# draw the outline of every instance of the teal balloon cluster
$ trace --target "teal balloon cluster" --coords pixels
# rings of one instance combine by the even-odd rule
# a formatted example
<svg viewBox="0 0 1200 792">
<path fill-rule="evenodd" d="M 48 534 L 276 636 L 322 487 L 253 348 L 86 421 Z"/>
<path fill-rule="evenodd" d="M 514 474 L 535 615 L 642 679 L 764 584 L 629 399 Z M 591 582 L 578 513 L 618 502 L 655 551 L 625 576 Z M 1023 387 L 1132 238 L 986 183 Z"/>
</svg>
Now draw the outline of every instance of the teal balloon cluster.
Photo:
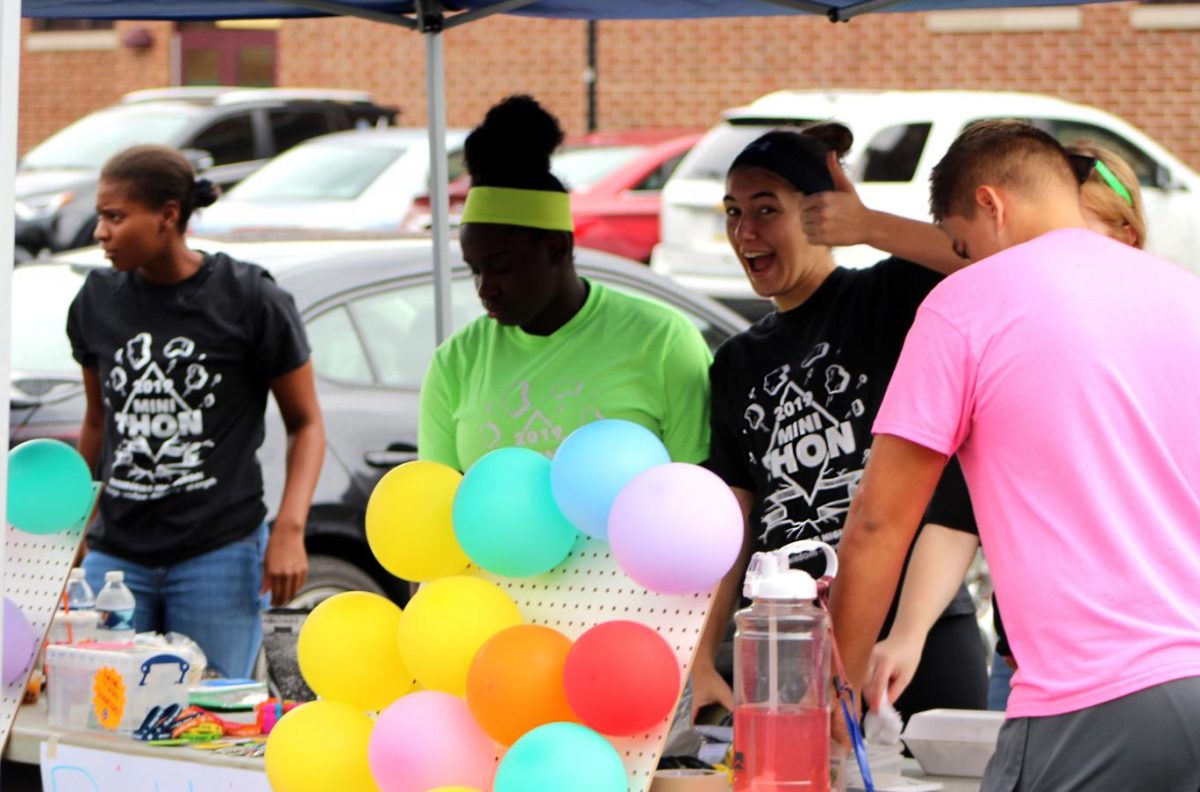
<svg viewBox="0 0 1200 792">
<path fill-rule="evenodd" d="M 16 528 L 28 533 L 41 535 L 57 533 L 75 526 L 87 517 L 94 500 L 93 482 L 87 463 L 73 447 L 61 441 L 50 439 L 35 439 L 24 442 L 10 450 L 8 461 L 7 521 Z"/>
<path fill-rule="evenodd" d="M 495 450 L 478 459 L 466 473 L 456 493 L 452 511 L 453 527 L 460 546 L 470 559 L 484 569 L 502 576 L 518 578 L 544 573 L 561 563 L 570 552 L 579 534 L 557 506 L 551 492 L 549 458 L 527 448 L 509 447 Z"/>
</svg>

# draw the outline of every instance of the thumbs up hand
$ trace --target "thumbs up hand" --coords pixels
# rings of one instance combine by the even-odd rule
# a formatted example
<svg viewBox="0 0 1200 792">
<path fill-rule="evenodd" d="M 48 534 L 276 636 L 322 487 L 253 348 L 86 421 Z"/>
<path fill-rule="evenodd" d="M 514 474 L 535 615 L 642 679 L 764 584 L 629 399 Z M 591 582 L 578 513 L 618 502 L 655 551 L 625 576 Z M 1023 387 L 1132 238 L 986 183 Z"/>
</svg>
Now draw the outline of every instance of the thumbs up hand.
<svg viewBox="0 0 1200 792">
<path fill-rule="evenodd" d="M 830 151 L 827 163 L 834 186 L 833 190 L 803 197 L 800 202 L 801 222 L 808 241 L 811 245 L 832 246 L 847 246 L 866 242 L 872 213 L 863 204 L 853 184 L 845 174 L 838 160 L 837 153 Z"/>
</svg>

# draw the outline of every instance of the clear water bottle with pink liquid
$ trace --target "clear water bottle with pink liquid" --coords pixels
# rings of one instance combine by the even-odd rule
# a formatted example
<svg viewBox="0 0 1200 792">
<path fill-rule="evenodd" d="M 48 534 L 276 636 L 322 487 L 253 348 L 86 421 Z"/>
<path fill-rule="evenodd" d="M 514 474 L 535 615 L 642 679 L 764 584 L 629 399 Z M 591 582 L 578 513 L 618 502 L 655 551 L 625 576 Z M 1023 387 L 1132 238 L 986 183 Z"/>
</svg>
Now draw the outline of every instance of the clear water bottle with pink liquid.
<svg viewBox="0 0 1200 792">
<path fill-rule="evenodd" d="M 826 576 L 833 577 L 837 570 L 836 554 L 830 546 L 816 541 L 800 541 L 771 552 L 754 553 L 748 569 L 743 592 L 752 604 L 735 615 L 734 662 L 734 792 L 830 792 L 831 630 L 829 616 L 817 603 L 817 582 L 804 571 L 791 568 L 791 558 L 818 551 L 826 556 Z"/>
</svg>

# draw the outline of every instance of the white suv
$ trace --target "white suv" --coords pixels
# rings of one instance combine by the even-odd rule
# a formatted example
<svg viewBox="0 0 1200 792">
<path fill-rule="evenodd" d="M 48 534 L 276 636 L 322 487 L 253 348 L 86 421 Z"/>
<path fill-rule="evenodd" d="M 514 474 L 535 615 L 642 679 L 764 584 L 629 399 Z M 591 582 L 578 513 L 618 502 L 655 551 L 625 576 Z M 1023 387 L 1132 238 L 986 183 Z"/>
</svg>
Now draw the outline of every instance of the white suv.
<svg viewBox="0 0 1200 792">
<path fill-rule="evenodd" d="M 652 257 L 651 267 L 698 291 L 734 304 L 755 297 L 727 241 L 722 202 L 725 174 L 733 158 L 750 141 L 770 128 L 830 119 L 847 124 L 855 135 L 855 144 L 847 159 L 847 169 L 867 207 L 927 221 L 929 173 L 953 140 L 969 123 L 989 118 L 1022 118 L 1044 128 L 1066 145 L 1085 137 L 1112 149 L 1128 161 L 1139 178 L 1149 227 L 1147 248 L 1200 273 L 1200 241 L 1194 219 L 1200 215 L 1200 177 L 1145 134 L 1124 121 L 1097 109 L 1045 96 L 1014 93 L 955 91 L 849 91 L 780 91 L 765 96 L 746 106 L 725 112 L 725 121 L 710 130 L 684 159 L 662 191 L 661 240 Z M 862 245 L 835 250 L 835 259 L 845 267 L 868 266 L 884 254 Z"/>
</svg>

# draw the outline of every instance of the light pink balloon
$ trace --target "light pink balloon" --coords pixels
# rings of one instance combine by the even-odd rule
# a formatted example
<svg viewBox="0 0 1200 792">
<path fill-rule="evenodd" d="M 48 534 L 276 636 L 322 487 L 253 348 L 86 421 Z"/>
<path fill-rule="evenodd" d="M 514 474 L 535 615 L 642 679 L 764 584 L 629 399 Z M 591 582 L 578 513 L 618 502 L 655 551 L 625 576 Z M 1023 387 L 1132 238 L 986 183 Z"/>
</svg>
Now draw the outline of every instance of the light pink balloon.
<svg viewBox="0 0 1200 792">
<path fill-rule="evenodd" d="M 671 463 L 650 468 L 631 480 L 619 493 L 609 514 L 608 537 L 615 558 L 626 573 L 645 588 L 664 594 L 689 594 L 708 590 L 715 586 L 736 561 L 743 538 L 743 519 L 740 507 L 730 488 L 716 475 L 701 466 L 683 463 Z"/>
<path fill-rule="evenodd" d="M 436 691 L 418 691 L 400 698 L 380 714 L 371 735 L 368 751 L 371 773 L 382 792 L 423 792 L 443 786 L 462 786 L 490 790 L 497 763 L 497 746 L 476 724 L 465 701 L 450 694 Z"/>
</svg>

